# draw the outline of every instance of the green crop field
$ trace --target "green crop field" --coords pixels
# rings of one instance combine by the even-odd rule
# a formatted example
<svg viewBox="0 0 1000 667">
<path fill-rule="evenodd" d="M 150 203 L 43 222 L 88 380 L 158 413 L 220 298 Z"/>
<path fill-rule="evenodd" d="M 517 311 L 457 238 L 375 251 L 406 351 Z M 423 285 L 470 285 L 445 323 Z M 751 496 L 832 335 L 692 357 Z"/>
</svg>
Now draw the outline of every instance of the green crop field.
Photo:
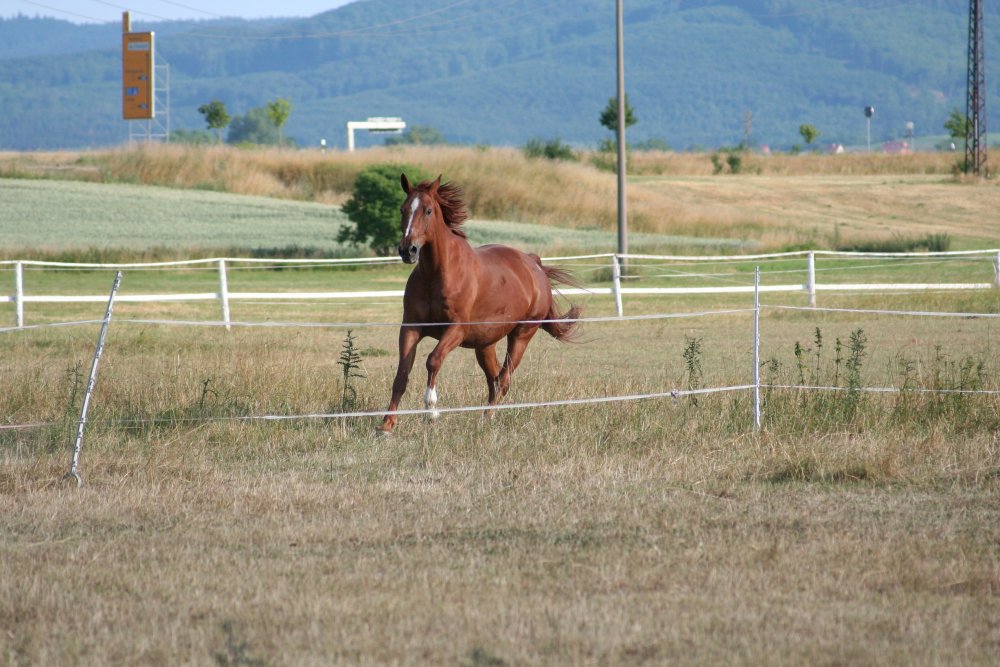
<svg viewBox="0 0 1000 667">
<path fill-rule="evenodd" d="M 562 345 L 540 332 L 515 376 L 508 404 L 679 391 L 673 398 L 446 415 L 433 424 L 405 415 L 392 438 L 375 436 L 378 417 L 336 418 L 329 414 L 385 409 L 395 368 L 399 299 L 232 302 L 233 330 L 149 321 L 219 322 L 219 302 L 116 304 L 81 453 L 82 488 L 64 479 L 98 328 L 94 323 L 13 331 L 13 306 L 0 303 L 0 558 L 0 661 L 4 664 L 487 664 L 994 664 L 1000 638 L 1000 290 L 819 293 L 819 305 L 838 311 L 787 309 L 807 304 L 805 293 L 763 293 L 761 319 L 762 427 L 755 430 L 750 390 L 693 396 L 685 390 L 747 385 L 753 373 L 752 295 L 631 296 L 625 299 L 625 314 L 672 317 L 584 323 L 579 341 Z M 224 225 L 257 225 L 261 247 L 282 248 L 343 222 L 331 205 L 158 188 L 60 183 L 51 192 L 101 193 L 86 220 L 121 219 L 131 192 L 176 198 L 134 249 L 174 243 L 191 221 L 189 203 Z M 875 282 L 993 282 L 992 255 L 951 259 L 818 259 L 819 283 Z M 633 262 L 627 284 L 636 286 L 749 285 L 759 264 L 765 285 L 804 283 L 804 259 L 751 262 Z M 399 289 L 408 267 L 253 269 L 233 263 L 228 276 L 231 291 Z M 122 293 L 215 292 L 219 275 L 212 267 L 125 271 Z M 21 208 L 20 226 L 57 225 L 14 245 L 21 260 L 92 240 L 52 209 Z M 469 350 L 448 356 L 440 377 L 441 408 L 482 404 L 488 388 Z M 27 268 L 27 294 L 107 294 L 113 272 Z M 966 210 L 938 229 L 968 246 L 989 247 L 985 215 L 995 186 L 949 185 L 974 191 Z M 27 304 L 27 325 L 100 318 L 104 304 Z M 761 208 L 794 209 L 802 179 L 789 178 L 789 188 L 761 191 Z M 585 232 L 547 225 L 548 249 L 589 246 Z M 590 286 L 608 286 L 609 266 L 588 260 L 566 263 Z M 427 340 L 423 341 L 403 408 L 421 408 Z M 287 242 L 256 217 L 239 218 L 239 210 L 269 211 L 301 235 Z M 615 314 L 610 296 L 574 296 L 588 318 Z M 749 193 L 738 207 L 751 211 L 761 180 L 733 178 L 723 187 Z M 200 252 L 232 246 L 231 238 L 208 235 L 190 247 Z M 884 176 L 851 176 L 877 201 Z M 352 376 L 338 363 L 347 346 L 361 359 Z M 966 313 L 957 318 L 849 310 Z M 481 223 L 528 236 L 526 223 Z M 774 229 L 765 225 L 743 238 L 763 244 Z M 6 186 L 55 182 L 4 180 L 0 197 L 18 198 Z M 657 189 L 688 187 L 665 177 Z M 0 283 L 12 286 L 10 265 L 4 265 Z"/>
<path fill-rule="evenodd" d="M 104 184 L 70 181 L 0 179 L 0 235 L 4 240 L 3 253 L 10 258 L 39 259 L 39 255 L 93 249 L 122 249 L 135 251 L 169 248 L 176 252 L 233 251 L 313 249 L 334 256 L 357 256 L 367 249 L 341 245 L 335 240 L 340 227 L 349 222 L 339 207 L 325 204 L 219 192 L 138 185 Z M 610 252 L 615 246 L 614 234 L 595 229 L 560 230 L 551 226 L 521 222 L 472 220 L 467 224 L 472 243 L 503 243 L 523 248 L 550 251 L 575 250 Z M 635 235 L 634 242 L 641 246 L 668 245 L 726 248 L 738 247 L 740 241 L 642 233 Z"/>
</svg>

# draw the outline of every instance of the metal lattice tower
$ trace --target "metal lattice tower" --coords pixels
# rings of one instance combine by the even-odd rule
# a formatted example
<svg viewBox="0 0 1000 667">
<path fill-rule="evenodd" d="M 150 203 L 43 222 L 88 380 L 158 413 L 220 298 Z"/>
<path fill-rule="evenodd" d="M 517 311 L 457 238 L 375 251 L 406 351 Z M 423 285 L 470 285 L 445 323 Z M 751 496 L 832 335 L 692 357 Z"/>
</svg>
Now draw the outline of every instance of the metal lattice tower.
<svg viewBox="0 0 1000 667">
<path fill-rule="evenodd" d="M 969 17 L 968 55 L 967 81 L 965 174 L 969 174 L 987 176 L 987 128 L 983 25 L 983 0 L 970 0 Z"/>
</svg>

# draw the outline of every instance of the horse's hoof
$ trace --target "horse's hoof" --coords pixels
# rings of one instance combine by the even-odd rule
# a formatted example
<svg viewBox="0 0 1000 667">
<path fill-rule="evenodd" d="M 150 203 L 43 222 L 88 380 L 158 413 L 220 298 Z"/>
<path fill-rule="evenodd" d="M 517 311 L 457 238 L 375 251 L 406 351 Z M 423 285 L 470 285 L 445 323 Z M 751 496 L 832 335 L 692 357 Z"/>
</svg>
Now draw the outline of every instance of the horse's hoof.
<svg viewBox="0 0 1000 667">
<path fill-rule="evenodd" d="M 387 438 L 392 438 L 394 435 L 393 431 L 384 429 L 379 427 L 375 432 L 376 437 Z"/>
</svg>

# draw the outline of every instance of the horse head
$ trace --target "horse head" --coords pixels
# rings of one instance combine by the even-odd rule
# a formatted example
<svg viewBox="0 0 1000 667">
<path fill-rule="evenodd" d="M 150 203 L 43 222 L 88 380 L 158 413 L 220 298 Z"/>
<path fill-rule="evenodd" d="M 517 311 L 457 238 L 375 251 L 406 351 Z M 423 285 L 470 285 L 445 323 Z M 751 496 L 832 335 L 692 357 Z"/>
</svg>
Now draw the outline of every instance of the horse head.
<svg viewBox="0 0 1000 667">
<path fill-rule="evenodd" d="M 437 196 L 441 183 L 441 176 L 428 185 L 412 186 L 405 174 L 401 174 L 400 183 L 407 196 L 401 208 L 401 223 L 402 237 L 398 247 L 399 253 L 403 261 L 409 264 L 415 264 L 418 260 L 420 249 L 427 242 L 436 221 L 443 221 L 441 209 Z"/>
</svg>

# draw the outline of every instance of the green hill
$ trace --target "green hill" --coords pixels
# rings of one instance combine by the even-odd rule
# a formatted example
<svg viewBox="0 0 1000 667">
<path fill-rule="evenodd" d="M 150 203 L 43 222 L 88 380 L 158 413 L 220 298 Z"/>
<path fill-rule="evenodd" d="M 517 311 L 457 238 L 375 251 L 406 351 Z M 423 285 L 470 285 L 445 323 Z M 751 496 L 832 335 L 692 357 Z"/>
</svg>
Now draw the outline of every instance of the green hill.
<svg viewBox="0 0 1000 667">
<path fill-rule="evenodd" d="M 285 130 L 302 145 L 345 145 L 344 122 L 376 115 L 401 115 L 408 123 L 434 127 L 454 142 L 519 145 L 533 137 L 557 137 L 577 145 L 592 145 L 608 135 L 596 119 L 615 89 L 615 40 L 613 4 L 600 0 L 553 4 L 526 0 L 425 3 L 418 8 L 402 0 L 362 0 L 308 19 L 134 24 L 133 30 L 156 30 L 158 57 L 170 65 L 171 128 L 203 128 L 197 106 L 217 97 L 235 117 L 278 97 L 288 97 L 294 108 Z M 798 125 L 809 122 L 821 130 L 820 143 L 865 143 L 864 105 L 874 105 L 873 142 L 901 138 L 912 121 L 918 134 L 939 134 L 950 109 L 964 106 L 967 18 L 963 4 L 941 0 L 830 2 L 826 0 L 671 0 L 632 0 L 626 4 L 626 84 L 639 121 L 629 133 L 632 140 L 660 139 L 677 148 L 734 144 L 743 139 L 745 111 L 752 112 L 751 142 L 786 147 L 799 141 Z M 61 20 L 17 18 L 0 22 L 0 149 L 74 148 L 122 143 L 128 136 L 126 123 L 120 119 L 118 26 L 74 26 Z M 987 30 L 987 72 L 1000 71 L 998 32 Z M 1000 108 L 996 85 L 988 88 L 987 108 Z M 382 140 L 361 136 L 359 146 Z"/>
</svg>

